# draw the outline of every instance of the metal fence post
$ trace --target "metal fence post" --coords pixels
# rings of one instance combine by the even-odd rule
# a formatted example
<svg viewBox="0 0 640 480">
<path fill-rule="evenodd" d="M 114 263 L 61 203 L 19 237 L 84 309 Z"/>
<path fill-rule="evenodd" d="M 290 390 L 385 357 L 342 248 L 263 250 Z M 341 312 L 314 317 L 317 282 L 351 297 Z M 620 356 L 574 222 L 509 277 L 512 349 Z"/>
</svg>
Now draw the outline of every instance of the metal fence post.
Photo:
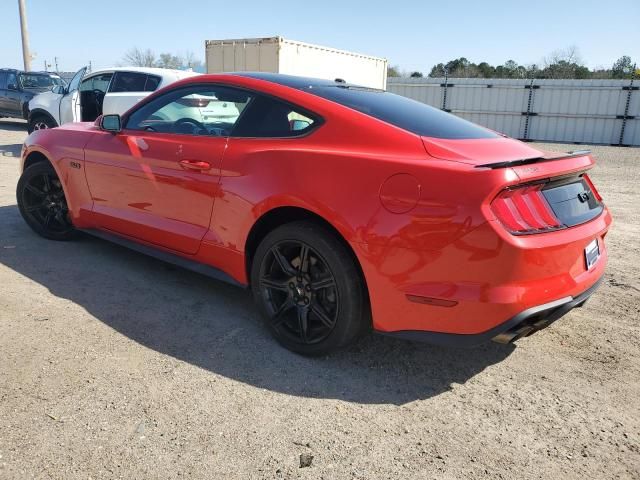
<svg viewBox="0 0 640 480">
<path fill-rule="evenodd" d="M 444 111 L 449 111 L 447 108 L 447 97 L 448 77 L 448 72 L 445 68 L 445 83 L 440 85 L 442 86 L 440 87 L 444 87 L 443 98 L 442 107 L 440 108 Z"/>
<path fill-rule="evenodd" d="M 524 86 L 525 89 L 529 89 L 527 108 L 526 112 L 521 113 L 526 116 L 525 121 L 523 137 L 522 140 L 528 140 L 529 131 L 530 117 L 538 114 L 532 112 L 533 103 L 534 97 L 534 89 L 539 88 L 539 85 L 534 85 L 535 79 L 531 78 L 529 85 Z"/>
<path fill-rule="evenodd" d="M 630 82 L 628 86 L 622 87 L 623 90 L 628 90 L 628 92 L 623 115 L 616 116 L 621 119 L 622 119 L 622 123 L 619 137 L 618 146 L 624 146 L 623 142 L 626 124 L 628 119 L 633 119 L 636 117 L 628 115 L 631 101 L 631 97 L 634 90 L 638 90 L 640 87 L 633 85 L 635 78 L 636 66 L 634 63 L 633 70 Z"/>
</svg>

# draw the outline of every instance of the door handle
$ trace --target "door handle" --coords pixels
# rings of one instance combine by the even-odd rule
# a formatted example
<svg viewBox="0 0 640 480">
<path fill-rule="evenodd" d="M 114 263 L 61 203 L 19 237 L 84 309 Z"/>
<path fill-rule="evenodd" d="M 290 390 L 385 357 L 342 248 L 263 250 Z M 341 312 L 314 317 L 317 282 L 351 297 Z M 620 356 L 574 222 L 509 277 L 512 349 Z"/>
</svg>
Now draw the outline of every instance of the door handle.
<svg viewBox="0 0 640 480">
<path fill-rule="evenodd" d="M 185 169 L 201 171 L 208 170 L 212 167 L 208 162 L 203 161 L 191 160 L 186 159 L 179 162 L 181 167 Z"/>
</svg>

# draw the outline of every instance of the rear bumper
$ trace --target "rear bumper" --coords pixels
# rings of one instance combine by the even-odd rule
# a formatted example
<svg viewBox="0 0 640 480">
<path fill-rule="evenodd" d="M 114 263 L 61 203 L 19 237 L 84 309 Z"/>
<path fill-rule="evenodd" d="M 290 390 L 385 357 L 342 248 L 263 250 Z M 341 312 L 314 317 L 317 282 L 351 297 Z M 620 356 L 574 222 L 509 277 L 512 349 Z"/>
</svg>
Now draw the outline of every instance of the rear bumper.
<svg viewBox="0 0 640 480">
<path fill-rule="evenodd" d="M 600 277 L 595 284 L 583 292 L 575 296 L 570 296 L 526 309 L 505 322 L 487 331 L 477 334 L 460 334 L 409 330 L 390 332 L 376 332 L 384 335 L 407 340 L 424 342 L 446 346 L 473 347 L 487 342 L 491 340 L 498 343 L 511 343 L 519 339 L 532 334 L 550 325 L 576 307 L 581 307 L 602 283 L 603 277 Z"/>
<path fill-rule="evenodd" d="M 516 325 L 523 312 L 556 308 L 574 300 L 590 289 L 605 273 L 608 254 L 604 240 L 612 219 L 607 209 L 599 217 L 582 225 L 554 232 L 528 236 L 515 236 L 507 234 L 496 222 L 487 222 L 442 249 L 421 251 L 392 246 L 377 248 L 354 244 L 354 249 L 361 263 L 369 292 L 374 330 L 398 336 L 406 336 L 403 332 L 425 332 L 434 340 L 442 334 L 465 339 L 486 335 L 488 340 Z M 586 268 L 584 249 L 594 239 L 598 240 L 601 250 L 600 258 L 592 268 Z"/>
</svg>

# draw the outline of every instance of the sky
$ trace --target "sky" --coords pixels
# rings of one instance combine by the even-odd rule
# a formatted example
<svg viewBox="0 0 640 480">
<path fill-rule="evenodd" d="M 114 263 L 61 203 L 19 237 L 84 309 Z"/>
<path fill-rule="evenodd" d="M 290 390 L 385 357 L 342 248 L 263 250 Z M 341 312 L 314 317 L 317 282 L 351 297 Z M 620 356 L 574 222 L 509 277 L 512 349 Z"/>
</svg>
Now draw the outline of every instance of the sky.
<svg viewBox="0 0 640 480">
<path fill-rule="evenodd" d="M 588 67 L 609 67 L 621 55 L 629 55 L 640 64 L 640 0 L 617 0 L 609 2 L 598 0 L 539 0 L 535 2 L 478 0 L 431 1 L 427 0 L 364 1 L 356 0 L 285 1 L 143 0 L 110 0 L 106 2 L 89 2 L 85 0 L 26 0 L 31 49 L 35 56 L 32 65 L 33 70 L 44 70 L 44 62 L 52 64 L 57 56 L 60 71 L 74 71 L 91 61 L 94 69 L 119 64 L 125 52 L 132 47 L 179 54 L 190 51 L 204 62 L 204 40 L 211 39 L 281 36 L 292 39 L 386 58 L 403 70 L 428 72 L 434 64 L 463 56 L 476 63 L 485 61 L 498 66 L 510 58 L 521 64 L 538 63 L 553 51 L 575 45 Z M 23 67 L 17 0 L 0 0 L 0 67 Z"/>
</svg>

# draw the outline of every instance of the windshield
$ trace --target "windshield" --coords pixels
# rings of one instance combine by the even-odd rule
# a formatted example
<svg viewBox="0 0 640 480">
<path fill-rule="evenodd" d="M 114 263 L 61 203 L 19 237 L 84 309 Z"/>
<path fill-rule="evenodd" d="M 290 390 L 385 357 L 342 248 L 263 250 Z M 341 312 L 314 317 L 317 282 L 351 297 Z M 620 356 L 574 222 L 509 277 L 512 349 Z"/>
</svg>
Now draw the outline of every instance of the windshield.
<svg viewBox="0 0 640 480">
<path fill-rule="evenodd" d="M 320 85 L 304 89 L 305 91 L 319 96 L 353 109 L 421 136 L 448 139 L 463 139 L 496 138 L 497 134 L 456 116 L 414 100 L 384 91 L 359 87 L 325 86 Z"/>
<path fill-rule="evenodd" d="M 55 86 L 63 85 L 64 83 L 60 77 L 46 74 L 23 73 L 19 75 L 20 83 L 23 89 L 42 89 L 44 90 L 49 89 Z"/>
</svg>

